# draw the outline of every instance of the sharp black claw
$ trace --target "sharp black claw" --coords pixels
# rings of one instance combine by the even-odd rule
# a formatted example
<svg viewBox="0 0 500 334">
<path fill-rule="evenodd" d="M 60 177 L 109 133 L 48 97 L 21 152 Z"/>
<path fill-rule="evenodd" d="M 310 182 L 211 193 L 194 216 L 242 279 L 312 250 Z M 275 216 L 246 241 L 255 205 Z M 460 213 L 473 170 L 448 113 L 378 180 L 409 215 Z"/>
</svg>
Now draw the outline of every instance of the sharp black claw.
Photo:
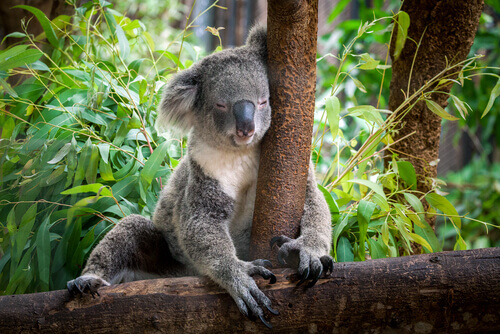
<svg viewBox="0 0 500 334">
<path fill-rule="evenodd" d="M 284 260 L 283 255 L 280 251 L 278 254 L 278 260 L 279 264 L 284 266 L 285 264 L 286 266 L 286 261 Z"/>
<path fill-rule="evenodd" d="M 306 268 L 306 270 L 302 276 L 301 279 L 297 285 L 298 286 L 302 285 L 307 279 L 309 275 L 310 270 L 308 269 L 310 268 Z"/>
<path fill-rule="evenodd" d="M 271 274 L 270 279 L 269 285 L 270 284 L 275 284 L 277 280 L 275 275 L 273 274 Z"/>
<path fill-rule="evenodd" d="M 268 268 L 272 268 L 272 263 L 268 260 L 263 260 L 263 266 Z"/>
<path fill-rule="evenodd" d="M 276 310 L 275 310 L 269 306 L 267 305 L 265 305 L 266 307 L 269 311 L 270 312 L 275 315 L 279 315 L 279 312 Z"/>
<path fill-rule="evenodd" d="M 314 280 L 310 282 L 307 287 L 310 288 L 314 286 L 317 282 L 319 278 L 320 278 L 323 271 L 323 269 L 321 266 L 318 274 L 319 275 L 315 275 L 317 276 L 313 279 Z"/>
<path fill-rule="evenodd" d="M 333 268 L 334 262 L 332 258 L 329 258 L 328 263 L 327 273 L 330 274 L 333 272 Z"/>
<path fill-rule="evenodd" d="M 279 236 L 276 236 L 272 238 L 271 237 L 270 244 L 271 249 L 274 245 L 280 238 Z"/>
<path fill-rule="evenodd" d="M 270 329 L 272 329 L 272 325 L 268 322 L 267 322 L 263 316 L 264 315 L 259 315 L 259 318 L 264 325 Z"/>
</svg>

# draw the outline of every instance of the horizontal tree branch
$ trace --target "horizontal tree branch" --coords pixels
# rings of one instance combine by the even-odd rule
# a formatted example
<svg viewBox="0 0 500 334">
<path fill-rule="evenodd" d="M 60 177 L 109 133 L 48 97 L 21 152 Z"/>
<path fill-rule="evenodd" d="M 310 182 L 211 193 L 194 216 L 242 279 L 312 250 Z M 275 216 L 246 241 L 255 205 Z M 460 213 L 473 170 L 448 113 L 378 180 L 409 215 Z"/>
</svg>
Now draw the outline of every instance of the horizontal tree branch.
<svg viewBox="0 0 500 334">
<path fill-rule="evenodd" d="M 414 256 L 335 264 L 334 271 L 328 278 L 322 279 L 312 288 L 298 287 L 291 271 L 277 270 L 278 283 L 270 285 L 263 280 L 258 280 L 259 286 L 273 300 L 273 307 L 281 312 L 279 316 L 266 315 L 277 333 L 332 332 L 374 332 L 427 333 L 444 332 L 463 333 L 500 331 L 500 248 L 436 253 Z M 230 296 L 206 278 L 183 277 L 140 281 L 102 288 L 96 299 L 90 296 L 71 298 L 67 291 L 61 291 L 0 297 L 0 333 L 40 332 L 57 333 L 161 332 L 170 333 L 186 333 L 263 332 L 267 330 L 262 323 L 249 320 L 240 314 Z"/>
</svg>

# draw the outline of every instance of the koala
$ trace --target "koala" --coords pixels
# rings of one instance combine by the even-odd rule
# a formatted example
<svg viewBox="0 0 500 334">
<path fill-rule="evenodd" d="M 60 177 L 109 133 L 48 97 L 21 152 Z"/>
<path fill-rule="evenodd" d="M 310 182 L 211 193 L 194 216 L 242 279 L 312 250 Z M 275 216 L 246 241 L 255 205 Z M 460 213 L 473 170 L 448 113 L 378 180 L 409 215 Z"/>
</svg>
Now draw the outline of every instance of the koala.
<svg viewBox="0 0 500 334">
<path fill-rule="evenodd" d="M 173 127 L 189 131 L 187 152 L 162 190 L 152 220 L 136 215 L 124 218 L 104 237 L 91 253 L 80 277 L 68 282 L 68 289 L 73 294 L 90 293 L 93 297 L 101 286 L 147 278 L 198 275 L 208 276 L 230 294 L 243 314 L 253 318 L 258 317 L 267 327 L 272 326 L 265 318 L 264 308 L 276 315 L 270 300 L 257 286 L 252 276 L 259 275 L 274 284 L 276 278 L 270 270 L 270 261 L 264 259 L 250 260 L 248 256 L 260 153 L 260 143 L 271 122 L 270 96 L 266 62 L 267 55 L 266 28 L 261 27 L 252 29 L 245 46 L 215 53 L 173 76 L 165 87 L 159 108 L 157 122 L 159 126 Z M 275 244 L 279 247 L 278 256 L 279 263 L 295 266 L 301 278 L 299 284 L 309 280 L 309 287 L 315 284 L 323 272 L 330 272 L 333 268 L 333 261 L 329 254 L 331 245 L 331 218 L 328 206 L 316 183 L 313 167 L 310 163 L 303 216 L 301 222 L 301 234 L 296 240 L 280 235 L 271 239 L 271 247 Z"/>
</svg>

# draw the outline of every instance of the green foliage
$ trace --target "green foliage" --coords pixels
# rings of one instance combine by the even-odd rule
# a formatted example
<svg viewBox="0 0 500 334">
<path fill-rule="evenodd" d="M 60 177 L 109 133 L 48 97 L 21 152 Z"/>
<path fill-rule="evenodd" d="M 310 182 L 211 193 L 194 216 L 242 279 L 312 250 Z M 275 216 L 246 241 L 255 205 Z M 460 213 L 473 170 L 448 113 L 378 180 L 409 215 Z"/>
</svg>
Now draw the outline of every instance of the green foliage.
<svg viewBox="0 0 500 334">
<path fill-rule="evenodd" d="M 391 68 L 388 64 L 388 49 L 391 39 L 395 38 L 395 52 L 397 56 L 405 44 L 410 23 L 408 14 L 400 11 L 393 15 L 384 13 L 380 19 L 371 19 L 364 23 L 346 21 L 340 24 L 340 28 L 351 40 L 342 39 L 336 44 L 330 44 L 331 35 L 322 39 L 326 46 L 337 47 L 339 55 L 327 54 L 318 60 L 321 83 L 317 104 L 321 112 L 315 120 L 314 155 L 319 171 L 325 175 L 320 188 L 328 201 L 333 217 L 333 255 L 337 261 L 360 261 L 370 258 L 392 257 L 412 254 L 416 249 L 425 252 L 434 252 L 443 250 L 443 245 L 426 220 L 434 215 L 449 221 L 455 241 L 453 248 L 465 250 L 466 244 L 462 236 L 462 219 L 472 219 L 459 214 L 449 200 L 437 193 L 440 183 L 433 180 L 424 181 L 434 184 L 434 189 L 428 193 L 422 193 L 417 190 L 417 176 L 411 163 L 400 159 L 397 154 L 385 158 L 393 143 L 392 134 L 402 126 L 402 119 L 418 101 L 425 102 L 430 111 L 447 120 L 458 119 L 432 100 L 430 95 L 449 83 L 461 85 L 483 70 L 488 75 L 498 77 L 475 63 L 481 56 L 473 57 L 461 63 L 451 63 L 441 72 L 412 94 L 407 90 L 405 102 L 393 112 L 386 110 L 388 86 Z M 462 118 L 467 115 L 466 103 L 456 95 L 449 96 L 461 111 Z M 385 29 L 393 21 L 399 22 L 391 30 Z M 369 47 L 378 53 L 365 52 L 363 47 Z M 375 42 L 385 45 L 384 49 L 374 47 Z M 459 80 L 452 80 L 453 75 L 459 76 Z M 497 96 L 494 88 L 489 94 Z M 338 6 L 343 6 L 346 2 L 340 2 Z M 380 57 L 386 60 L 376 60 Z"/>
<path fill-rule="evenodd" d="M 462 226 L 462 233 L 468 248 L 500 247 L 500 205 L 500 164 L 496 163 L 491 165 L 480 159 L 476 159 L 462 170 L 458 172 L 450 173 L 447 177 L 447 184 L 444 189 L 449 192 L 448 198 L 455 206 L 460 215 L 466 214 L 472 219 L 469 223 Z M 445 247 L 449 248 L 453 247 L 452 240 L 455 231 L 454 226 L 447 221 L 443 220 L 439 226 L 439 233 L 444 236 Z M 488 222 L 489 224 L 485 226 L 482 222 Z"/>
<path fill-rule="evenodd" d="M 33 13 L 45 32 L 36 38 L 20 31 L 9 36 L 21 39 L 18 44 L 0 52 L 0 122 L 2 127 L 0 145 L 0 246 L 0 293 L 5 294 L 44 291 L 64 288 L 67 280 L 77 276 L 90 249 L 120 218 L 134 213 L 148 216 L 152 215 L 159 191 L 182 153 L 184 143 L 180 140 L 166 139 L 158 134 L 154 127 L 159 90 L 168 75 L 193 63 L 198 55 L 190 44 L 184 41 L 185 31 L 176 32 L 181 42 L 170 42 L 164 50 L 157 50 L 143 23 L 129 18 L 114 10 L 109 2 L 93 0 L 76 8 L 73 17 L 62 16 L 51 21 L 39 10 L 29 6 L 18 6 Z M 180 53 L 181 45 L 186 52 Z"/>
</svg>

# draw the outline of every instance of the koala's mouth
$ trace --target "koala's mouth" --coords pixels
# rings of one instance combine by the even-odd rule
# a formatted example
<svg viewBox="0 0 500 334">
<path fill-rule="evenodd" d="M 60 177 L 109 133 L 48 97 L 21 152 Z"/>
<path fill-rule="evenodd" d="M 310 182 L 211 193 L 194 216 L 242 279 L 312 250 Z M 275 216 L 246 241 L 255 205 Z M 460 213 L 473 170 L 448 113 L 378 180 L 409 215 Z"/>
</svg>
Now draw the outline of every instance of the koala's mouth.
<svg viewBox="0 0 500 334">
<path fill-rule="evenodd" d="M 246 146 L 252 143 L 254 139 L 255 135 L 254 134 L 250 136 L 241 137 L 236 135 L 232 135 L 231 137 L 232 141 L 235 146 Z"/>
</svg>

